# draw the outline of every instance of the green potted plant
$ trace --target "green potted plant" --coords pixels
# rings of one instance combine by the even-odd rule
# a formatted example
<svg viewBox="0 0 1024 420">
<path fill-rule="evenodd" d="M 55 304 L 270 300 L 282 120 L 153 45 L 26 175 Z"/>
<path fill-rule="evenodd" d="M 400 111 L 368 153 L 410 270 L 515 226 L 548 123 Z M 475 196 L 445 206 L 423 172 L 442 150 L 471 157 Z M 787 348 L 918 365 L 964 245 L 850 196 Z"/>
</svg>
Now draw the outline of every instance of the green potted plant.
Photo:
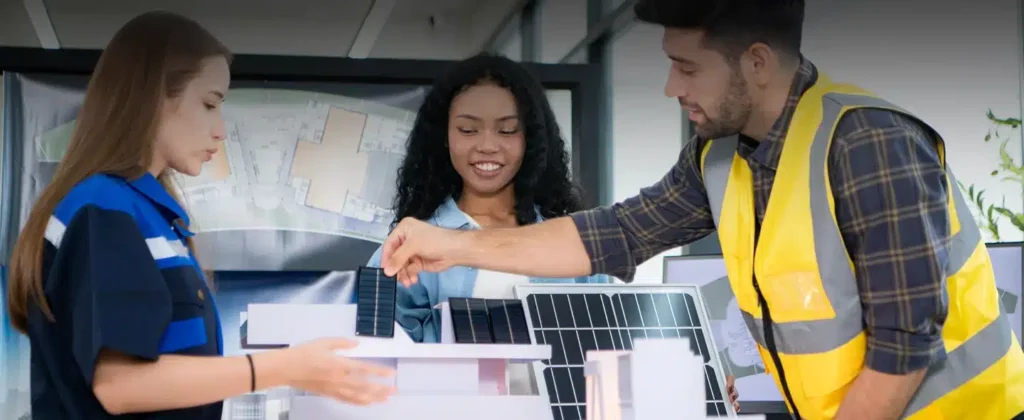
<svg viewBox="0 0 1024 420">
<path fill-rule="evenodd" d="M 1012 154 L 1007 149 L 1011 134 L 1021 127 L 1021 118 L 997 118 L 990 109 L 986 115 L 992 125 L 984 139 L 985 142 L 1000 141 L 999 158 L 997 168 L 990 173 L 992 177 L 1001 177 L 1001 182 L 1012 182 L 1024 188 L 1024 164 L 1018 164 L 1013 156 L 1019 154 L 1019 150 Z M 1024 214 L 1011 211 L 1005 205 L 1005 196 L 998 205 L 988 202 L 985 197 L 985 190 L 977 188 L 972 184 L 966 187 L 958 181 L 960 187 L 967 195 L 968 199 L 979 212 L 978 223 L 980 228 L 991 236 L 991 240 L 997 242 L 1001 240 L 998 223 L 1000 219 L 1007 218 L 1015 228 L 1024 233 Z"/>
</svg>

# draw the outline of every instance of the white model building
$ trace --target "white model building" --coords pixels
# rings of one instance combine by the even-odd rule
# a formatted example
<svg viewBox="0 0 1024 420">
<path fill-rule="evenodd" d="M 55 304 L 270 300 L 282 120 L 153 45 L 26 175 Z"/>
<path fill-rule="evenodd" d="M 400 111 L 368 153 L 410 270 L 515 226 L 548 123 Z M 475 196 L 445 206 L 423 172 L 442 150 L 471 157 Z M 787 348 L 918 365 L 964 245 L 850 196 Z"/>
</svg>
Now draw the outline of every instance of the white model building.
<svg viewBox="0 0 1024 420">
<path fill-rule="evenodd" d="M 674 339 L 634 339 L 632 351 L 591 351 L 587 353 L 585 366 L 588 420 L 703 419 L 707 419 L 704 364 L 702 358 L 691 350 L 688 338 Z M 746 415 L 738 417 L 750 419 L 764 419 L 764 415 Z"/>
<path fill-rule="evenodd" d="M 447 305 L 439 305 L 442 312 L 442 344 L 414 343 L 396 323 L 394 338 L 364 337 L 355 335 L 356 304 L 249 304 L 247 312 L 247 346 L 269 346 L 292 345 L 323 337 L 348 337 L 357 340 L 360 345 L 338 353 L 343 356 L 372 361 L 395 369 L 396 375 L 386 381 L 398 390 L 386 403 L 367 406 L 349 405 L 324 397 L 294 393 L 288 405 L 290 420 L 404 420 L 412 418 L 462 420 L 486 418 L 492 420 L 552 419 L 552 412 L 546 395 L 508 395 L 507 364 L 539 361 L 551 358 L 551 347 L 547 345 L 521 344 L 455 344 L 450 341 L 452 336 Z"/>
</svg>

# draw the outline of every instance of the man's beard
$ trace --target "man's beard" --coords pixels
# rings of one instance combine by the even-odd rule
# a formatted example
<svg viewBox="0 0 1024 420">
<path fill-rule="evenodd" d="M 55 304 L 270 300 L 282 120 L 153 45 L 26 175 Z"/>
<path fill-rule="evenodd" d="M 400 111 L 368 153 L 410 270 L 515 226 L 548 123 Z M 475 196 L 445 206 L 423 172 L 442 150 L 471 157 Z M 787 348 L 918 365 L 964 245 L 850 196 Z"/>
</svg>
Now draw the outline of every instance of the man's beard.
<svg viewBox="0 0 1024 420">
<path fill-rule="evenodd" d="M 723 138 L 738 134 L 746 124 L 752 112 L 752 107 L 745 79 L 736 70 L 730 75 L 729 86 L 725 96 L 717 108 L 717 117 L 713 119 L 705 114 L 706 122 L 695 126 L 696 135 L 704 139 L 714 139 Z"/>
</svg>

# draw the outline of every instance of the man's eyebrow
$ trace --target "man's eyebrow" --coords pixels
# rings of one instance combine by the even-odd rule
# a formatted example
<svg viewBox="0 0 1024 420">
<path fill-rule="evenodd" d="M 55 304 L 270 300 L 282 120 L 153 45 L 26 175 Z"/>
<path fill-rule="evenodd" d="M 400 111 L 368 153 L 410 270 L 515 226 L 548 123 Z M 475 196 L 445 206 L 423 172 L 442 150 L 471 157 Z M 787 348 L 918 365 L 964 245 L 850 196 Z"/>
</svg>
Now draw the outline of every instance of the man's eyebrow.
<svg viewBox="0 0 1024 420">
<path fill-rule="evenodd" d="M 682 64 L 693 65 L 697 64 L 695 62 L 686 58 L 669 54 L 668 58 L 673 61 Z"/>
</svg>

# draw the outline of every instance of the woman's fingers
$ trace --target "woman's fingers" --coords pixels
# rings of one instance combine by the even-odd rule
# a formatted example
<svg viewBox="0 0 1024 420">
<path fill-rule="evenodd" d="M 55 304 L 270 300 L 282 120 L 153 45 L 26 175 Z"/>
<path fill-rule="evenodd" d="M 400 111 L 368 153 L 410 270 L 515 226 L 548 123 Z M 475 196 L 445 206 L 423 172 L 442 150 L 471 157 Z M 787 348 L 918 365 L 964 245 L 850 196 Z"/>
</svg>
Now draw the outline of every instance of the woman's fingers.
<svg viewBox="0 0 1024 420">
<path fill-rule="evenodd" d="M 349 387 L 342 387 L 336 389 L 334 393 L 331 396 L 340 401 L 355 405 L 367 405 L 382 401 L 385 399 L 378 395 L 367 391 Z"/>
<path fill-rule="evenodd" d="M 350 376 L 348 380 L 344 381 L 336 386 L 334 397 L 340 400 L 351 403 L 361 405 L 371 404 L 385 401 L 395 391 L 392 387 L 374 383 L 355 376 Z"/>
<path fill-rule="evenodd" d="M 373 376 L 385 378 L 394 376 L 394 370 L 376 363 L 346 358 L 339 358 L 338 362 L 347 373 L 347 377 L 356 377 L 360 378 L 366 376 Z"/>
</svg>

